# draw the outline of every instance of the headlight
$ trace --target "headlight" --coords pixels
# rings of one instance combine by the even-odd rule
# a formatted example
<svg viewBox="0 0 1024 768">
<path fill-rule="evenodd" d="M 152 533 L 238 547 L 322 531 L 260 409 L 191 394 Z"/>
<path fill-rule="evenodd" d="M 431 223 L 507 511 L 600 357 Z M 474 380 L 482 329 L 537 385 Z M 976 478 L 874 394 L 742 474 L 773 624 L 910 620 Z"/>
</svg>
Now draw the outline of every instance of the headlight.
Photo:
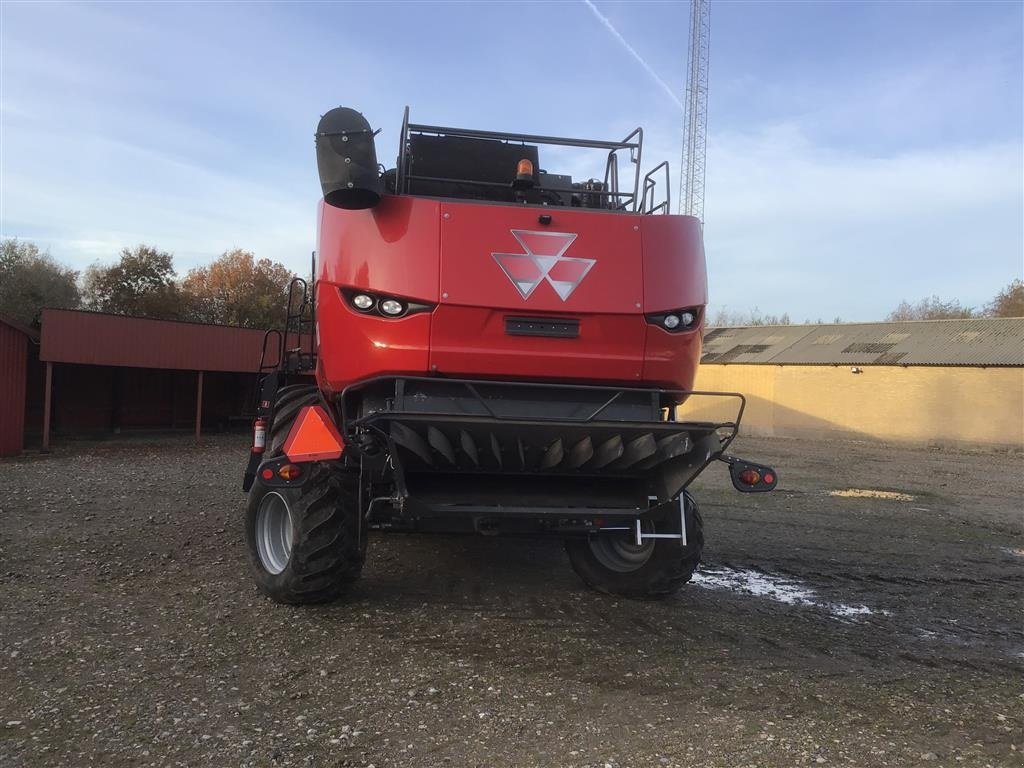
<svg viewBox="0 0 1024 768">
<path fill-rule="evenodd" d="M 404 308 L 401 302 L 393 299 L 386 299 L 380 303 L 380 308 L 383 313 L 390 316 L 397 316 L 403 313 Z"/>
<path fill-rule="evenodd" d="M 649 324 L 658 326 L 665 331 L 675 334 L 688 332 L 696 328 L 700 318 L 701 307 L 689 307 L 654 313 L 646 314 L 645 319 Z"/>
<path fill-rule="evenodd" d="M 396 320 L 415 314 L 431 312 L 436 308 L 434 304 L 374 293 L 361 289 L 339 287 L 346 306 L 350 309 L 361 314 L 380 317 L 391 320 Z"/>
</svg>

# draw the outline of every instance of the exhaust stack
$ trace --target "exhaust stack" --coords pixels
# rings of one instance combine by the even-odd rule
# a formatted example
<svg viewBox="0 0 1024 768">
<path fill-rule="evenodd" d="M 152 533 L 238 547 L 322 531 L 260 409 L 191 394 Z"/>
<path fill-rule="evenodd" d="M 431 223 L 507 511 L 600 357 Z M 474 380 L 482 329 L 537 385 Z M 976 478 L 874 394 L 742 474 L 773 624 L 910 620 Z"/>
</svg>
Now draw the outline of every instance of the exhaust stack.
<svg viewBox="0 0 1024 768">
<path fill-rule="evenodd" d="M 324 199 L 327 204 L 338 208 L 354 210 L 372 208 L 378 203 L 383 192 L 383 185 L 379 174 L 375 148 L 374 135 L 366 119 L 356 110 L 338 106 L 321 117 L 316 131 L 316 149 L 318 170 Z"/>
</svg>

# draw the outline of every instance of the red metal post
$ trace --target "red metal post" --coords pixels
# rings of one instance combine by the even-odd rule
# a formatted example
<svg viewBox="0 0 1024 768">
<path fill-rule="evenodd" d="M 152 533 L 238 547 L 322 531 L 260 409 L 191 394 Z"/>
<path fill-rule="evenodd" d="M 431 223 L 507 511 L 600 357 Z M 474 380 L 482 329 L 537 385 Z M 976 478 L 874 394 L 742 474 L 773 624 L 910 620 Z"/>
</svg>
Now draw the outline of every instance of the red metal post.
<svg viewBox="0 0 1024 768">
<path fill-rule="evenodd" d="M 51 415 L 52 393 L 52 376 L 53 364 L 50 360 L 46 362 L 43 425 L 42 446 L 42 452 L 49 452 L 50 448 Z"/>
<path fill-rule="evenodd" d="M 200 440 L 201 432 L 202 402 L 203 396 L 203 385 L 204 375 L 203 371 L 199 371 L 197 378 L 197 398 L 195 422 L 195 436 L 196 440 Z"/>
</svg>

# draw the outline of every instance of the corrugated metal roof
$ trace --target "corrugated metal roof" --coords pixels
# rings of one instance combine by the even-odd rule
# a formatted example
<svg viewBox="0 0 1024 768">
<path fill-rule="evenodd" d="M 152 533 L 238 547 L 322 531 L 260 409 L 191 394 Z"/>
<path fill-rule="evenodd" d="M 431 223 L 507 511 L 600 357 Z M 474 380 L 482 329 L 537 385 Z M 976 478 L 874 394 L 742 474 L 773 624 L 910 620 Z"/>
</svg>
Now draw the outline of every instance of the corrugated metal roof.
<svg viewBox="0 0 1024 768">
<path fill-rule="evenodd" d="M 702 363 L 744 363 L 806 365 L 1024 366 L 1024 318 L 971 318 L 973 319 L 874 323 L 712 328 L 705 333 Z"/>
<path fill-rule="evenodd" d="M 756 327 L 720 327 L 707 330 L 704 336 L 702 362 L 731 363 L 768 363 L 781 351 L 796 343 L 807 334 L 809 326 L 758 326 Z"/>
<path fill-rule="evenodd" d="M 43 309 L 40 360 L 45 361 L 97 365 L 205 371 L 254 372 L 258 369 L 264 334 L 262 330 L 150 319 L 71 310 Z"/>
</svg>

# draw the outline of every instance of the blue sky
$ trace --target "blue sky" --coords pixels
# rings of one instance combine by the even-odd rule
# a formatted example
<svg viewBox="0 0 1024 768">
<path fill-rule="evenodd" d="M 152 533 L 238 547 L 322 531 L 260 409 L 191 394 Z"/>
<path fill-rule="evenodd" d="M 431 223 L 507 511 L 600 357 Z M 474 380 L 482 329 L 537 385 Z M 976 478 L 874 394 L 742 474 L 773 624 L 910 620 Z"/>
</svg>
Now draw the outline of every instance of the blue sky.
<svg viewBox="0 0 1024 768">
<path fill-rule="evenodd" d="M 113 259 L 122 246 L 147 241 L 174 252 L 180 273 L 237 245 L 304 271 L 314 244 L 317 183 L 312 136 L 319 114 L 339 104 L 357 107 L 380 129 L 378 156 L 392 159 L 404 105 L 418 122 L 617 139 L 639 124 L 646 128 L 648 165 L 666 157 L 679 168 L 681 114 L 677 105 L 584 2 L 331 4 L 154 3 L 78 4 L 3 2 L 0 6 L 0 144 L 0 235 L 30 239 L 75 268 Z M 936 294 L 978 307 L 1024 270 L 1024 209 L 1022 3 L 717 2 L 712 4 L 709 138 L 705 219 L 712 308 L 791 315 L 795 319 L 880 319 L 899 302 Z M 596 8 L 666 84 L 681 95 L 685 77 L 687 3 L 593 2 Z"/>
</svg>

